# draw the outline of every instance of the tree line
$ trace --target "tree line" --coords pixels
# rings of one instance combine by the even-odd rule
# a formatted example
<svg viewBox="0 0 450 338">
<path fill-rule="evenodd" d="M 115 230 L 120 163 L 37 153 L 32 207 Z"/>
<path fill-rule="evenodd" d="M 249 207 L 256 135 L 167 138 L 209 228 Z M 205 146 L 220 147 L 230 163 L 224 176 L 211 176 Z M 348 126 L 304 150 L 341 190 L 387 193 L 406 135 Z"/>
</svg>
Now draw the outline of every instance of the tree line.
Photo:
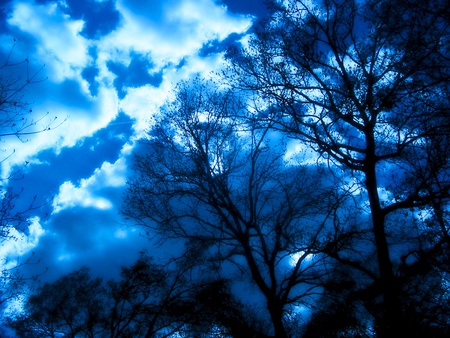
<svg viewBox="0 0 450 338">
<path fill-rule="evenodd" d="M 262 332 L 245 320 L 239 303 L 230 292 L 230 286 L 226 280 L 211 279 L 200 282 L 186 279 L 187 266 L 170 266 L 156 262 L 143 251 L 136 262 L 130 266 L 121 268 L 121 277 L 117 280 L 105 281 L 101 278 L 94 278 L 87 267 L 76 270 L 51 283 L 46 283 L 38 288 L 26 301 L 24 312 L 17 316 L 9 318 L 6 324 L 13 329 L 17 337 L 131 337 L 168 337 L 176 335 L 181 336 L 207 336 L 214 331 L 219 335 L 226 327 L 233 335 L 242 337 L 263 336 Z"/>
</svg>

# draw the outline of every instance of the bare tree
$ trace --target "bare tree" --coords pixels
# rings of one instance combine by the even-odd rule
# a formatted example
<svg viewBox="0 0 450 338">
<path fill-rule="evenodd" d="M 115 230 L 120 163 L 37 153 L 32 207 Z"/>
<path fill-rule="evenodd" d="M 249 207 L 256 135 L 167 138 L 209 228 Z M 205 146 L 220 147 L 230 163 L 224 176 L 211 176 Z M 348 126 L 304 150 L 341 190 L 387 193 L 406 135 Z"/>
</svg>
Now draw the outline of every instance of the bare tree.
<svg viewBox="0 0 450 338">
<path fill-rule="evenodd" d="M 84 267 L 60 278 L 52 283 L 47 283 L 38 288 L 36 292 L 29 296 L 24 305 L 24 312 L 9 320 L 9 326 L 13 328 L 19 337 L 55 337 L 63 335 L 70 337 L 95 337 L 102 333 L 104 329 L 101 320 L 104 316 L 105 301 L 104 296 L 105 291 L 100 278 L 92 279 L 88 268 Z"/>
<path fill-rule="evenodd" d="M 230 80 L 235 87 L 257 92 L 269 107 L 261 117 L 272 123 L 273 128 L 302 141 L 337 168 L 346 170 L 359 186 L 359 194 L 367 201 L 377 261 L 377 269 L 361 265 L 362 254 L 346 260 L 328 246 L 328 253 L 337 260 L 375 277 L 382 297 L 381 312 L 375 313 L 377 333 L 380 337 L 394 336 L 400 332 L 408 332 L 408 325 L 401 305 L 401 284 L 406 270 L 414 270 L 415 263 L 422 262 L 426 252 L 438 252 L 440 257 L 448 257 L 448 215 L 449 187 L 449 86 L 449 6 L 445 2 L 431 1 L 426 4 L 419 1 L 365 1 L 343 0 L 303 1 L 290 0 L 274 4 L 274 14 L 267 24 L 243 51 L 229 51 L 233 66 Z M 417 215 L 420 211 L 433 216 L 425 220 Z"/>
<path fill-rule="evenodd" d="M 30 71 L 29 62 L 28 58 L 17 62 L 12 60 L 16 43 L 14 39 L 14 43 L 4 61 L 0 66 L 0 142 L 4 142 L 10 137 L 16 137 L 23 142 L 28 142 L 27 136 L 33 135 L 52 130 L 65 121 L 57 124 L 57 117 L 49 119 L 49 112 L 36 118 L 31 109 L 31 103 L 26 100 L 26 92 L 30 85 L 34 85 L 46 80 L 40 76 L 43 66 L 36 71 Z M 11 173 L 8 173 L 7 177 L 0 177 L 1 196 L 0 219 L 0 238 L 8 238 L 9 228 L 20 228 L 26 221 L 27 216 L 29 212 L 35 209 L 35 201 L 36 197 L 30 202 L 30 206 L 25 210 L 16 210 L 15 205 L 17 200 L 20 196 L 20 192 L 14 191 L 7 184 L 9 180 L 16 180 L 21 178 L 20 173 L 28 162 Z M 1 163 L 14 155 L 15 149 L 9 149 L 6 142 L 6 149 L 1 149 L 6 152 L 6 156 L 0 160 Z"/>
<path fill-rule="evenodd" d="M 174 267 L 170 262 L 165 264 L 158 264 L 150 257 L 142 251 L 138 260 L 131 266 L 122 268 L 120 281 L 108 281 L 107 293 L 108 305 L 108 316 L 106 320 L 108 337 L 168 337 L 177 332 L 181 332 L 188 321 L 188 319 L 194 315 L 191 310 L 181 313 L 176 310 L 189 298 L 192 288 L 188 281 L 189 277 L 186 274 L 186 267 L 180 266 Z"/>
<path fill-rule="evenodd" d="M 29 62 L 28 58 L 18 61 L 11 61 L 16 43 L 14 39 L 14 43 L 4 61 L 0 66 L 0 140 L 8 136 L 15 136 L 22 140 L 27 140 L 23 137 L 50 130 L 56 127 L 55 122 L 58 117 L 48 120 L 48 113 L 37 119 L 33 118 L 32 110 L 30 107 L 30 102 L 27 102 L 25 96 L 26 89 L 31 85 L 39 83 L 47 79 L 40 77 L 43 66 L 36 71 L 30 71 Z"/>
<path fill-rule="evenodd" d="M 233 278 L 245 275 L 264 297 L 275 337 L 287 337 L 285 314 L 301 304 L 307 304 L 319 291 L 320 279 L 325 273 L 323 256 L 315 248 L 321 246 L 321 238 L 331 231 L 333 214 L 343 196 L 329 193 L 327 180 L 319 168 L 286 165 L 284 141 L 278 133 L 270 133 L 271 125 L 257 122 L 254 112 L 248 111 L 233 91 L 199 80 L 181 84 L 176 93 L 176 99 L 166 107 L 135 159 L 134 174 L 130 180 L 122 211 L 124 215 L 146 229 L 149 235 L 184 242 L 187 254 L 195 251 L 195 264 L 209 266 L 209 273 L 227 274 L 234 270 Z"/>
<path fill-rule="evenodd" d="M 28 141 L 27 136 L 51 130 L 59 125 L 56 118 L 48 119 L 48 113 L 36 119 L 30 107 L 31 103 L 26 101 L 26 92 L 29 87 L 44 80 L 41 76 L 42 67 L 36 71 L 30 71 L 28 59 L 13 62 L 16 39 L 0 67 L 0 142 L 5 145 L 0 148 L 5 154 L 0 160 L 0 165 L 14 155 L 15 150 L 9 148 L 7 142 L 9 137 L 17 137 L 23 142 Z M 23 208 L 18 207 L 21 191 L 17 191 L 8 186 L 9 180 L 16 180 L 22 177 L 20 173 L 29 163 L 25 163 L 4 177 L 0 177 L 0 246 L 5 241 L 16 240 L 14 230 L 24 231 L 29 224 L 30 213 L 43 205 L 36 204 L 36 196 Z M 18 263 L 12 268 L 5 269 L 1 272 L 0 303 L 3 303 L 19 295 L 25 288 L 25 280 L 18 270 L 24 264 L 39 262 L 32 259 L 32 254 L 30 258 Z"/>
<path fill-rule="evenodd" d="M 101 278 L 92 278 L 88 268 L 84 267 L 59 278 L 55 281 L 38 287 L 25 301 L 22 312 L 10 316 L 6 322 L 18 337 L 103 337 L 108 338 L 121 337 L 171 337 L 178 335 L 189 337 L 209 336 L 211 332 L 220 330 L 226 334 L 230 333 L 235 337 L 265 337 L 256 327 L 249 326 L 250 321 L 241 304 L 232 295 L 227 281 L 210 279 L 191 283 L 191 265 L 175 264 L 158 264 L 145 253 L 141 253 L 137 261 L 128 267 L 122 267 L 120 279 L 104 282 Z"/>
</svg>

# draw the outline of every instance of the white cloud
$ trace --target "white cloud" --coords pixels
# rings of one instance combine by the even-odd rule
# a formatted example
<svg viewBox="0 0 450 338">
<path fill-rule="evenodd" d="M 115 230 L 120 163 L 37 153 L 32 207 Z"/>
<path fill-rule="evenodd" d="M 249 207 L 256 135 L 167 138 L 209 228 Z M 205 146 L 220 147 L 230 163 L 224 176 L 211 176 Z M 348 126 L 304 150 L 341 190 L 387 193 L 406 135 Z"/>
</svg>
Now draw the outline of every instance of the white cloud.
<svg viewBox="0 0 450 338">
<path fill-rule="evenodd" d="M 108 162 L 104 162 L 100 168 L 95 170 L 94 174 L 88 179 L 95 183 L 95 185 L 99 187 L 123 187 L 126 183 L 125 173 L 126 171 L 126 158 L 121 157 L 113 164 Z"/>
<path fill-rule="evenodd" d="M 189 27 L 187 30 L 204 41 L 216 38 L 221 41 L 234 32 L 244 32 L 249 29 L 251 22 L 250 17 L 246 17 L 230 16 L 227 12 L 226 7 L 218 5 L 210 0 L 185 0 L 169 12 L 168 17 L 169 21 L 179 22 L 181 27 Z M 185 29 L 181 28 L 182 32 Z"/>
<path fill-rule="evenodd" d="M 137 135 L 140 135 L 148 129 L 151 118 L 164 102 L 171 88 L 167 88 L 166 83 L 164 83 L 158 88 L 148 85 L 137 88 L 128 88 L 126 97 L 120 102 L 119 106 L 120 110 L 135 120 L 133 127 Z"/>
<path fill-rule="evenodd" d="M 114 89 L 110 88 L 101 87 L 97 97 L 93 98 L 89 98 L 90 102 L 89 109 L 73 106 L 65 105 L 63 101 L 58 101 L 58 98 L 52 97 L 45 101 L 37 103 L 33 108 L 36 120 L 46 107 L 51 107 L 51 113 L 45 118 L 37 124 L 36 129 L 44 128 L 51 119 L 57 114 L 58 118 L 52 126 L 57 126 L 60 122 L 64 122 L 55 129 L 43 132 L 39 134 L 28 136 L 29 141 L 24 142 L 18 138 L 12 137 L 5 139 L 1 149 L 9 150 L 10 153 L 15 152 L 12 156 L 6 158 L 8 151 L 6 151 L 1 163 L 1 169 L 2 177 L 7 177 L 12 171 L 14 166 L 21 166 L 25 161 L 34 162 L 40 162 L 34 159 L 39 156 L 39 151 L 46 149 L 53 149 L 57 154 L 65 147 L 73 147 L 83 138 L 92 136 L 97 131 L 105 127 L 117 116 L 118 112 L 119 101 L 116 93 Z M 67 118 L 65 122 L 62 121 Z"/>
<path fill-rule="evenodd" d="M 92 207 L 101 210 L 107 210 L 112 208 L 112 203 L 108 200 L 102 197 L 95 196 L 89 189 L 88 185 L 86 180 L 82 180 L 79 186 L 75 186 L 72 182 L 68 181 L 64 182 L 60 187 L 58 195 L 54 198 L 53 205 L 54 210 L 53 213 L 57 213 L 64 209 L 71 208 L 77 206 L 88 207 Z"/>
<path fill-rule="evenodd" d="M 76 142 L 85 137 L 90 137 L 97 131 L 108 126 L 107 125 L 118 115 L 119 100 L 114 89 L 104 87 L 100 87 L 97 97 L 91 99 L 92 105 L 87 109 L 72 107 L 62 106 L 57 111 L 69 117 L 66 122 L 52 132 L 59 135 L 60 142 L 56 148 L 54 143 L 48 145 L 59 151 L 63 147 L 71 147 L 78 143 Z M 45 132 L 41 136 L 46 137 Z"/>
<path fill-rule="evenodd" d="M 40 237 L 44 235 L 45 232 L 40 223 L 40 217 L 33 217 L 28 220 L 29 224 L 27 233 L 21 232 L 14 228 L 11 228 L 7 236 L 9 238 L 2 242 L 0 246 L 0 262 L 3 264 L 0 269 L 2 271 L 6 269 L 14 268 L 18 263 L 17 257 L 19 257 L 29 252 L 38 245 Z"/>
<path fill-rule="evenodd" d="M 84 22 L 81 20 L 73 20 L 66 14 L 60 11 L 57 3 L 51 3 L 43 5 L 39 5 L 28 3 L 18 3 L 14 9 L 8 23 L 19 28 L 24 32 L 31 34 L 37 41 L 38 58 L 50 68 L 50 77 L 53 81 L 60 82 L 67 78 L 79 77 L 79 71 L 87 65 L 90 59 L 88 52 L 89 42 L 79 34 L 83 30 Z"/>
<path fill-rule="evenodd" d="M 196 54 L 203 44 L 212 39 L 223 39 L 233 32 L 241 33 L 246 31 L 251 26 L 251 20 L 247 17 L 229 16 L 224 8 L 210 0 L 182 0 L 174 2 L 169 6 L 162 6 L 163 13 L 157 22 L 149 20 L 145 15 L 151 16 L 153 13 L 133 13 L 121 0 L 116 3 L 123 17 L 124 25 L 104 39 L 103 43 L 117 50 L 132 50 L 151 55 L 152 60 L 157 68 L 161 68 L 170 63 L 177 64 L 186 56 Z M 119 56 L 121 54 L 111 51 L 107 54 Z"/>
<path fill-rule="evenodd" d="M 198 56 L 198 50 L 211 39 L 223 39 L 233 32 L 241 33 L 246 31 L 251 23 L 250 18 L 242 16 L 231 16 L 227 14 L 226 9 L 210 0 L 180 0 L 159 3 L 161 14 L 154 20 L 150 17 L 154 13 L 133 13 L 122 0 L 118 0 L 116 5 L 123 18 L 122 25 L 111 33 L 98 40 L 88 40 L 80 35 L 84 22 L 80 20 L 73 20 L 59 8 L 64 3 L 56 2 L 39 5 L 33 2 L 20 2 L 16 4 L 8 23 L 32 35 L 37 41 L 36 45 L 37 55 L 30 55 L 37 65 L 46 63 L 45 74 L 50 78 L 43 84 L 46 88 L 44 94 L 33 99 L 33 108 L 37 119 L 50 110 L 50 117 L 57 115 L 60 122 L 68 115 L 69 120 L 55 130 L 31 137 L 32 141 L 24 144 L 19 140 L 9 139 L 3 149 L 15 149 L 15 155 L 2 163 L 3 177 L 7 176 L 13 166 L 29 161 L 42 149 L 53 149 L 58 152 L 65 147 L 72 147 L 82 138 L 91 136 L 95 131 L 104 127 L 116 117 L 119 105 L 122 110 L 136 121 L 135 131 L 139 134 L 148 127 L 148 121 L 167 98 L 174 83 L 198 73 L 206 74 L 222 65 L 222 54 L 204 58 Z M 106 66 L 109 61 L 120 62 L 128 66 L 131 52 L 138 52 L 149 57 L 155 66 L 151 71 L 158 72 L 164 69 L 163 82 L 158 88 L 147 85 L 137 88 L 128 88 L 126 97 L 120 104 L 113 83 L 115 76 Z M 92 97 L 88 90 L 89 84 L 81 76 L 82 70 L 88 65 L 97 67 L 99 72 L 96 78 L 100 87 L 96 97 Z M 76 81 L 79 85 L 80 93 L 63 93 L 55 89 L 67 78 Z M 88 47 L 96 47 L 98 57 L 93 61 L 88 52 Z M 74 102 L 73 95 L 83 95 L 87 103 Z M 183 58 L 186 62 L 182 68 L 175 68 Z"/>
<path fill-rule="evenodd" d="M 114 207 L 112 202 L 106 198 L 102 196 L 100 190 L 107 187 L 115 188 L 124 186 L 126 182 L 125 174 L 126 170 L 126 161 L 125 157 L 121 157 L 113 164 L 108 162 L 104 162 L 101 167 L 95 170 L 92 176 L 86 179 L 82 179 L 78 185 L 75 185 L 69 181 L 64 182 L 60 187 L 57 195 L 53 201 L 53 213 L 57 213 L 65 209 L 78 206 L 85 207 L 90 207 L 101 210 L 108 210 Z"/>
</svg>

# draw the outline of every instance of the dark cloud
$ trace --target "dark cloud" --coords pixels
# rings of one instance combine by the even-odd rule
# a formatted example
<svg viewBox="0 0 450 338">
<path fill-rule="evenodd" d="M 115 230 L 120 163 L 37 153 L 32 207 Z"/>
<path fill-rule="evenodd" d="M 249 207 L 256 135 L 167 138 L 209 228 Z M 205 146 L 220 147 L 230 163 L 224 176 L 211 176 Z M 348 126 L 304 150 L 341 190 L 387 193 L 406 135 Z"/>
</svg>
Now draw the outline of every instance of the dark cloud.
<svg viewBox="0 0 450 338">
<path fill-rule="evenodd" d="M 139 252 L 148 246 L 148 239 L 143 237 L 137 232 L 128 231 L 126 238 L 117 238 L 114 233 L 121 228 L 121 222 L 116 210 L 112 211 L 104 211 L 91 208 L 74 207 L 62 211 L 55 215 L 45 224 L 46 234 L 40 238 L 40 242 L 34 249 L 34 258 L 40 261 L 39 264 L 26 266 L 21 271 L 28 276 L 37 274 L 48 268 L 47 272 L 41 276 L 41 280 L 45 281 L 54 279 L 73 270 L 86 265 L 92 267 L 94 275 L 109 278 L 118 276 L 120 266 L 131 264 L 137 257 Z M 121 195 L 120 190 L 116 189 L 117 196 Z"/>
<path fill-rule="evenodd" d="M 21 196 L 17 206 L 18 209 L 26 209 L 36 195 L 36 205 L 43 205 L 39 212 L 40 216 L 51 212 L 51 205 L 44 203 L 51 201 L 52 197 L 56 195 L 61 184 L 66 181 L 70 181 L 76 184 L 82 179 L 90 177 L 94 172 L 98 168 L 105 162 L 114 163 L 118 158 L 121 149 L 132 133 L 131 126 L 131 119 L 127 116 L 123 114 L 119 114 L 119 116 L 106 128 L 100 130 L 91 137 L 86 139 L 77 146 L 70 148 L 64 148 L 59 154 L 55 154 L 53 150 L 46 150 L 36 155 L 42 164 L 30 164 L 25 168 L 21 172 L 17 177 L 24 175 L 22 179 L 15 180 L 10 182 L 10 186 L 16 191 L 22 191 Z"/>
<path fill-rule="evenodd" d="M 153 68 L 153 64 L 149 61 L 148 57 L 134 53 L 131 54 L 132 60 L 128 66 L 124 66 L 123 64 L 114 62 L 108 62 L 107 66 L 117 77 L 114 82 L 118 94 L 121 99 L 126 95 L 125 90 L 126 87 L 137 87 L 148 84 L 158 87 L 162 81 L 162 71 L 152 74 L 148 72 Z"/>
<path fill-rule="evenodd" d="M 84 68 L 81 74 L 84 79 L 89 83 L 89 90 L 92 96 L 96 96 L 98 93 L 99 84 L 98 83 L 95 79 L 99 72 L 98 68 L 94 66 L 92 66 Z"/>
<path fill-rule="evenodd" d="M 242 38 L 244 34 L 231 33 L 227 38 L 222 41 L 217 40 L 211 41 L 204 45 L 200 51 L 199 50 L 199 55 L 202 56 L 206 56 L 210 54 L 220 53 L 225 51 L 232 46 L 237 46 L 239 45 L 238 40 Z"/>
<path fill-rule="evenodd" d="M 90 39 L 96 39 L 113 31 L 120 25 L 121 16 L 115 7 L 115 2 L 111 0 L 100 2 L 93 0 L 66 0 L 65 2 L 68 6 L 62 5 L 59 6 L 60 10 L 71 17 L 73 20 L 82 19 L 85 23 L 81 35 Z M 55 3 L 55 0 L 34 0 L 39 4 L 44 4 Z"/>
<path fill-rule="evenodd" d="M 38 45 L 36 38 L 13 27 L 8 27 L 3 30 L 4 27 L 0 27 L 0 34 L 8 32 L 10 38 L 2 41 L 6 42 L 0 48 L 0 66 L 2 66 L 6 63 L 13 65 L 23 62 L 28 58 L 28 67 L 31 74 L 37 69 L 42 68 L 43 64 L 36 61 L 36 59 L 31 56 L 35 53 Z M 24 63 L 20 65 L 11 67 L 8 69 L 2 68 L 2 73 L 10 71 L 22 79 L 26 79 L 26 69 L 27 65 Z M 46 77 L 39 77 L 40 80 Z"/>
<path fill-rule="evenodd" d="M 40 260 L 39 264 L 25 266 L 21 271 L 27 276 L 37 275 L 48 268 L 47 272 L 39 278 L 43 281 L 50 281 L 81 267 L 86 266 L 91 267 L 93 275 L 109 279 L 117 277 L 120 272 L 120 266 L 126 266 L 132 264 L 137 258 L 140 251 L 147 250 L 150 255 L 158 258 L 169 254 L 173 254 L 175 250 L 180 250 L 180 243 L 175 243 L 167 248 L 162 248 L 152 243 L 150 239 L 138 230 L 129 228 L 125 225 L 119 212 L 122 201 L 122 188 L 103 188 L 98 193 L 110 200 L 115 207 L 108 210 L 101 210 L 90 207 L 74 207 L 63 210 L 43 221 L 46 234 L 40 238 L 39 244 L 33 249 L 35 260 Z"/>
<path fill-rule="evenodd" d="M 89 65 L 82 70 L 81 74 L 83 78 L 87 81 L 89 85 L 89 89 L 92 96 L 96 96 L 98 93 L 99 84 L 95 79 L 95 78 L 99 73 L 99 72 L 98 68 L 94 65 Z M 88 52 L 92 59 L 92 60 L 96 60 L 98 56 L 97 48 L 95 46 L 91 46 L 93 47 L 90 47 Z"/>
<path fill-rule="evenodd" d="M 10 1 L 6 0 L 5 2 L 0 4 L 0 32 L 6 32 L 8 29 L 7 23 L 6 22 L 9 10 L 9 7 Z"/>
<path fill-rule="evenodd" d="M 96 168 L 100 167 L 102 163 L 106 161 L 111 163 L 115 162 L 124 143 L 131 134 L 131 121 L 128 116 L 122 114 L 117 119 L 113 121 L 109 127 L 100 130 L 91 137 L 84 140 L 80 145 L 62 150 L 60 154 L 56 155 L 50 151 L 48 151 L 40 156 L 40 159 L 51 164 L 56 172 L 64 173 L 64 180 L 71 178 L 75 183 L 78 179 L 90 176 Z M 122 137 L 115 137 L 121 134 L 125 135 Z"/>
<path fill-rule="evenodd" d="M 270 12 L 268 9 L 268 5 L 271 0 L 248 0 L 244 1 L 238 0 L 220 0 L 227 8 L 230 11 L 237 14 L 249 14 L 254 16 L 258 18 L 257 22 L 263 20 L 268 16 Z"/>
<path fill-rule="evenodd" d="M 44 63 L 39 63 L 31 58 L 27 58 L 30 61 L 10 68 L 20 79 L 21 83 L 26 82 L 27 77 L 27 73 L 34 77 L 33 81 L 27 84 L 21 92 L 24 102 L 27 102 L 34 112 L 29 118 L 39 121 L 38 126 L 43 126 L 57 115 L 61 121 L 68 117 L 66 111 L 61 109 L 62 105 L 75 109 L 79 111 L 91 112 L 96 110 L 95 102 L 89 97 L 81 87 L 81 83 L 74 79 L 67 79 L 61 82 L 55 82 L 48 78 L 48 70 Z M 47 118 L 44 116 L 48 114 Z"/>
<path fill-rule="evenodd" d="M 55 3 L 55 0 L 33 0 L 38 4 L 44 4 Z"/>
<path fill-rule="evenodd" d="M 64 102 L 68 105 L 74 107 L 89 109 L 92 105 L 92 103 L 88 97 L 83 93 L 79 82 L 75 80 L 66 80 L 57 86 L 53 86 L 52 91 L 52 96 L 62 98 L 64 98 Z"/>
<path fill-rule="evenodd" d="M 66 0 L 67 7 L 61 5 L 61 10 L 70 15 L 74 19 L 82 19 L 85 23 L 84 28 L 81 33 L 82 36 L 91 39 L 96 39 L 113 31 L 119 26 L 121 18 L 120 14 L 115 7 L 114 1 L 110 0 L 100 2 L 93 0 Z"/>
<path fill-rule="evenodd" d="M 183 57 L 179 63 L 177 64 L 175 68 L 177 69 L 181 69 L 183 67 L 187 64 L 187 60 L 186 57 Z"/>
</svg>

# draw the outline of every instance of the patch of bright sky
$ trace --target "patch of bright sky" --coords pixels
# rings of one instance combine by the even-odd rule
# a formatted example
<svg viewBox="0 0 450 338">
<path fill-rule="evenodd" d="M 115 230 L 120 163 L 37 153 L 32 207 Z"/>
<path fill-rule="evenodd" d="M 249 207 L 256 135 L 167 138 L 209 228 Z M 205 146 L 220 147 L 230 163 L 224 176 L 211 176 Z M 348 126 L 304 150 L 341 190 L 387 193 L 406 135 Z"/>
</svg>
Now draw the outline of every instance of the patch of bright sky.
<svg viewBox="0 0 450 338">
<path fill-rule="evenodd" d="M 39 217 L 36 216 L 29 219 L 28 231 L 25 233 L 14 228 L 10 228 L 7 237 L 12 239 L 7 239 L 2 242 L 0 246 L 0 261 L 2 264 L 0 271 L 2 271 L 16 267 L 19 262 L 19 258 L 32 250 L 39 242 L 39 238 L 45 234 L 45 231 L 41 225 Z"/>
<path fill-rule="evenodd" d="M 57 259 L 59 261 L 69 261 L 75 258 L 75 255 L 70 253 L 65 252 L 61 254 L 60 254 Z"/>
<path fill-rule="evenodd" d="M 56 2 L 43 5 L 39 5 L 28 3 L 18 3 L 15 8 L 8 23 L 32 35 L 37 41 L 37 56 L 49 69 L 52 76 L 52 80 L 60 82 L 67 78 L 80 78 L 79 71 L 89 62 L 88 48 L 89 42 L 79 34 L 82 31 L 84 23 L 80 20 L 71 20 L 69 16 L 63 13 Z"/>
<path fill-rule="evenodd" d="M 119 239 L 123 239 L 127 237 L 128 235 L 127 231 L 124 229 L 121 228 L 117 229 L 114 233 L 114 237 Z"/>
<path fill-rule="evenodd" d="M 290 255 L 289 262 L 290 266 L 295 266 L 301 258 L 303 261 L 307 263 L 313 259 L 315 255 L 313 254 L 307 254 L 305 257 L 305 252 L 303 251 L 301 251 Z"/>
<path fill-rule="evenodd" d="M 307 165 L 321 163 L 327 163 L 327 160 L 324 158 L 319 156 L 318 153 L 313 150 L 307 145 L 303 141 L 293 139 L 288 141 L 286 148 L 286 152 L 283 158 L 284 162 L 289 166 Z"/>
<path fill-rule="evenodd" d="M 105 198 L 96 195 L 96 191 L 103 189 L 106 187 L 123 187 L 126 183 L 125 175 L 126 169 L 126 158 L 121 157 L 113 164 L 105 161 L 102 166 L 94 171 L 93 175 L 86 179 L 82 179 L 78 185 L 75 185 L 69 181 L 64 182 L 60 187 L 57 195 L 53 201 L 53 213 L 57 213 L 65 209 L 78 206 L 87 207 L 92 207 L 101 210 L 107 210 L 113 208 L 112 202 Z"/>
<path fill-rule="evenodd" d="M 382 207 L 385 207 L 395 203 L 399 202 L 399 199 L 395 197 L 393 193 L 386 188 L 384 187 L 378 187 L 377 190 L 378 194 Z M 359 185 L 355 184 L 352 189 L 354 196 L 359 195 L 366 192 L 366 191 L 362 185 Z M 362 211 L 363 210 L 368 214 L 370 214 L 370 203 L 367 199 L 363 199 L 360 206 Z"/>
<path fill-rule="evenodd" d="M 314 14 L 320 17 L 325 15 L 324 11 L 312 0 L 297 1 L 289 0 L 278 0 L 276 2 L 286 8 L 290 8 L 294 13 L 296 13 L 299 20 L 305 17 L 309 12 Z M 273 20 L 271 23 L 272 25 L 276 25 L 279 21 Z M 278 15 L 279 17 L 283 15 L 281 11 Z M 284 22 L 281 19 L 279 22 Z"/>
</svg>

